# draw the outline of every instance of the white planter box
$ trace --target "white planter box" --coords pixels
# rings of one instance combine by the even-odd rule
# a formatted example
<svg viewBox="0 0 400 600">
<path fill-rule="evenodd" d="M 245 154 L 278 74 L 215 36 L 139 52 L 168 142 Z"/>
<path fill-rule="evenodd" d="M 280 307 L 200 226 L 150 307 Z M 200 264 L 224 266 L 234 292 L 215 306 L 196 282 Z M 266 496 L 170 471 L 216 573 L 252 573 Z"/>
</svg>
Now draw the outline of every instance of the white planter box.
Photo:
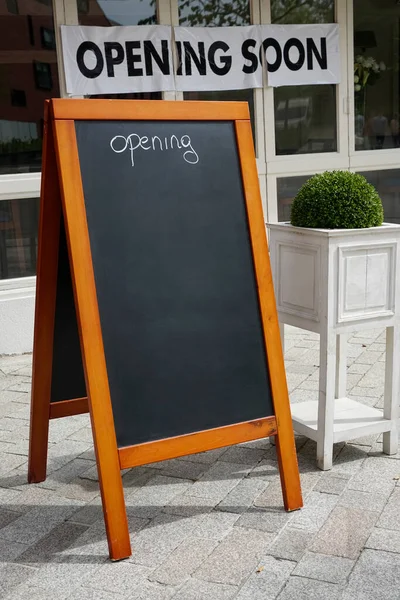
<svg viewBox="0 0 400 600">
<path fill-rule="evenodd" d="M 397 423 L 400 386 L 400 339 L 399 335 L 400 297 L 400 280 L 396 273 L 400 265 L 400 225 L 388 224 L 375 228 L 348 230 L 333 230 L 298 228 L 286 223 L 268 224 L 272 270 L 279 318 L 280 322 L 320 333 L 320 366 L 319 401 L 299 403 L 292 406 L 292 416 L 295 430 L 317 441 L 317 460 L 320 468 L 331 469 L 333 443 L 384 431 L 384 452 L 391 454 L 397 452 Z M 371 328 L 387 327 L 386 377 L 384 411 L 368 407 L 346 397 L 346 334 L 352 331 Z"/>
</svg>

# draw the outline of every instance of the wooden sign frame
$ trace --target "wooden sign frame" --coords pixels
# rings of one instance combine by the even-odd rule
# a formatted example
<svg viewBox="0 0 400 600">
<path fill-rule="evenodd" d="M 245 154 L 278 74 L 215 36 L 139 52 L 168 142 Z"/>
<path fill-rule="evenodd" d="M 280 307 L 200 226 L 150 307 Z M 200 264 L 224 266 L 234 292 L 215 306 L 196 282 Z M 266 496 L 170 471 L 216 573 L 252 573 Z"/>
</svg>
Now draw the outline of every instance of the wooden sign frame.
<svg viewBox="0 0 400 600">
<path fill-rule="evenodd" d="M 40 482 L 46 478 L 49 419 L 90 412 L 93 435 L 110 557 L 117 560 L 130 556 L 131 550 L 121 475 L 122 469 L 275 435 L 284 506 L 289 511 L 302 507 L 302 499 L 286 379 L 259 186 L 249 114 L 247 104 L 238 102 L 190 102 L 102 100 L 74 100 L 56 99 L 46 103 L 37 277 L 28 482 Z M 274 416 L 122 448 L 117 445 L 95 284 L 75 128 L 76 120 L 229 121 L 234 122 L 250 233 L 274 410 Z M 62 213 L 64 221 L 87 393 L 88 398 L 73 398 L 50 403 L 59 242 Z"/>
</svg>

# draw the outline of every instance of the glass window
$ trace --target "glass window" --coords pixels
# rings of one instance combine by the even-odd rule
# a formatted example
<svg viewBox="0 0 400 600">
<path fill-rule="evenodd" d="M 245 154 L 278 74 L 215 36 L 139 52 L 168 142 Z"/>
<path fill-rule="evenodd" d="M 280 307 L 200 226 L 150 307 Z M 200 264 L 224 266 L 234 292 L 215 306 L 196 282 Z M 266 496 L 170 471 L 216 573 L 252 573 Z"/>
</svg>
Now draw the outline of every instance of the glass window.
<svg viewBox="0 0 400 600">
<path fill-rule="evenodd" d="M 2 57 L 0 68 L 0 174 L 20 172 L 35 172 L 41 170 L 41 155 L 44 103 L 45 99 L 59 96 L 57 61 L 55 46 L 49 42 L 54 34 L 53 14 L 51 2 L 42 3 L 36 2 L 23 2 L 19 0 L 5 2 L 0 15 L 0 53 Z M 45 46 L 43 42 L 43 31 L 47 32 Z"/>
<path fill-rule="evenodd" d="M 293 201 L 300 188 L 312 175 L 305 175 L 307 176 L 288 177 L 278 178 L 277 183 L 278 216 L 278 222 L 286 221 L 290 221 L 291 207 Z"/>
<path fill-rule="evenodd" d="M 205 27 L 212 26 L 216 27 L 237 26 L 243 26 L 251 24 L 250 11 L 250 4 L 249 0 L 223 0 L 214 3 L 212 2 L 205 3 L 200 0 L 179 0 L 178 4 L 179 8 L 179 21 L 180 25 L 189 27 L 194 26 Z M 184 99 L 191 100 L 234 101 L 248 101 L 253 131 L 253 136 L 255 135 L 254 120 L 254 95 L 252 89 L 244 90 L 231 90 L 200 92 L 184 92 Z"/>
<path fill-rule="evenodd" d="M 363 0 L 354 0 L 354 89 L 355 111 L 355 150 L 375 150 L 400 147 L 400 128 L 399 124 L 400 102 L 399 98 L 400 4 L 394 1 L 372 0 L 368 3 Z"/>
<path fill-rule="evenodd" d="M 78 16 L 79 24 L 89 26 L 108 26 L 131 25 L 143 25 L 156 24 L 156 0 L 77 0 Z M 161 99 L 162 95 L 159 91 L 151 93 L 140 93 L 110 94 L 92 95 L 87 97 L 93 98 L 120 99 Z"/>
<path fill-rule="evenodd" d="M 275 128 L 276 150 L 276 155 L 313 153 L 318 152 L 333 152 L 337 150 L 336 103 L 336 91 L 334 85 L 309 85 L 307 86 L 286 86 L 274 89 Z M 299 24 L 330 23 L 334 22 L 334 0 L 306 0 L 302 2 L 283 0 L 271 0 L 271 15 L 272 23 L 281 24 Z"/>
<path fill-rule="evenodd" d="M 360 173 L 377 189 L 382 201 L 384 209 L 384 222 L 400 223 L 400 169 L 390 169 L 388 170 L 384 170 L 365 172 Z"/>
<path fill-rule="evenodd" d="M 39 198 L 24 199 L 0 201 L 0 279 L 17 278 L 36 275 L 36 267 L 38 232 L 38 224 L 39 202 Z"/>
</svg>

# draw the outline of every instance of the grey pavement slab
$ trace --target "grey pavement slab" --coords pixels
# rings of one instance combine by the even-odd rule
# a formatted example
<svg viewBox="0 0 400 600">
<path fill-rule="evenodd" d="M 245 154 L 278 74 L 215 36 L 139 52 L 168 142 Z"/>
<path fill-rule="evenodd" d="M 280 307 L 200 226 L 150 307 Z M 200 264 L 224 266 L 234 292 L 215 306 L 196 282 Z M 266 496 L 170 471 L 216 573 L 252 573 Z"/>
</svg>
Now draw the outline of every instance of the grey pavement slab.
<svg viewBox="0 0 400 600">
<path fill-rule="evenodd" d="M 398 600 L 400 587 L 400 555 L 392 553 L 366 549 L 363 552 L 350 577 L 348 585 L 343 594 L 342 600 Z"/>
<path fill-rule="evenodd" d="M 293 576 L 291 576 L 287 584 L 283 590 L 278 596 L 278 600 L 341 600 L 342 588 L 337 585 L 320 581 Z"/>
<path fill-rule="evenodd" d="M 200 566 L 213 551 L 219 543 L 215 539 L 191 538 L 186 540 L 173 552 L 169 556 L 150 576 L 150 579 L 167 585 L 176 585 L 181 584 L 187 580 Z"/>
<path fill-rule="evenodd" d="M 238 587 L 236 586 L 205 581 L 192 578 L 187 583 L 183 585 L 177 593 L 173 596 L 173 600 L 231 600 L 237 596 Z"/>
<path fill-rule="evenodd" d="M 363 548 L 380 514 L 378 513 L 366 510 L 354 509 L 339 506 L 334 509 L 324 525 L 316 535 L 315 539 L 310 548 L 312 551 L 324 554 L 346 557 L 352 559 L 356 559 Z"/>
<path fill-rule="evenodd" d="M 310 552 L 306 552 L 293 571 L 293 575 L 323 581 L 330 583 L 339 583 L 344 584 L 354 566 L 356 561 L 346 558 Z"/>
<path fill-rule="evenodd" d="M 281 590 L 292 572 L 296 563 L 289 561 L 281 560 L 271 556 L 267 556 L 261 560 L 256 569 L 242 587 L 237 597 L 238 600 L 274 600 Z"/>
<path fill-rule="evenodd" d="M 133 556 L 116 564 L 109 561 L 89 417 L 85 414 L 50 422 L 48 478 L 42 484 L 30 485 L 26 483 L 29 430 L 31 356 L 0 358 L 0 597 L 9 600 L 259 600 L 371 600 L 400 600 L 400 575 L 400 453 L 387 458 L 382 452 L 382 436 L 364 436 L 345 444 L 335 444 L 333 470 L 324 473 L 316 468 L 316 443 L 303 436 L 295 436 L 305 508 L 290 514 L 284 512 L 276 451 L 268 438 L 123 471 L 123 479 Z M 348 386 L 351 396 L 368 405 L 383 405 L 384 341 L 381 330 L 355 332 L 348 346 Z M 318 335 L 286 327 L 287 369 L 292 402 L 300 402 L 318 398 Z"/>
<path fill-rule="evenodd" d="M 269 544 L 273 538 L 272 534 L 262 532 L 254 530 L 247 530 L 236 526 L 233 531 L 224 539 L 195 573 L 195 577 L 201 579 L 217 583 L 224 583 L 234 585 L 241 585 L 251 574 L 256 567 Z"/>
<path fill-rule="evenodd" d="M 292 561 L 299 561 L 303 555 L 305 551 L 311 544 L 314 538 L 314 534 L 308 531 L 304 531 L 299 529 L 293 529 L 287 526 L 278 536 L 273 543 L 268 549 L 267 552 L 275 557 Z"/>
</svg>

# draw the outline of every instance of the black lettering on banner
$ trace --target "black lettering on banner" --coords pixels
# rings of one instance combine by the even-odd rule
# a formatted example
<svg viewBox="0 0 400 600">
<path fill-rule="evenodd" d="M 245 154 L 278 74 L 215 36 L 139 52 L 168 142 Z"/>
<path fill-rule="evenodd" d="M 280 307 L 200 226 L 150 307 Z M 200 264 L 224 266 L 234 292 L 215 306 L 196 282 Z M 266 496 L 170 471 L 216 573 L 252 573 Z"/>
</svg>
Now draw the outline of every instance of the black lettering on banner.
<svg viewBox="0 0 400 600">
<path fill-rule="evenodd" d="M 273 47 L 276 53 L 276 59 L 274 63 L 270 62 L 266 58 L 266 63 L 268 72 L 276 72 L 281 65 L 282 61 L 282 51 L 280 46 L 277 40 L 273 38 L 266 38 L 263 42 L 260 51 L 260 62 L 262 65 L 262 56 L 264 51 L 265 59 L 266 57 L 266 53 L 269 47 Z"/>
<path fill-rule="evenodd" d="M 124 60 L 125 55 L 123 47 L 120 43 L 116 42 L 106 42 L 104 43 L 107 72 L 108 77 L 115 77 L 114 69 L 114 65 L 121 64 Z M 113 51 L 117 51 L 115 55 L 113 55 Z"/>
<path fill-rule="evenodd" d="M 181 76 L 183 74 L 182 71 L 183 64 L 182 63 L 182 45 L 180 41 L 176 41 L 176 46 L 178 61 L 178 65 L 177 69 L 176 74 L 177 75 Z"/>
<path fill-rule="evenodd" d="M 192 60 L 200 75 L 205 76 L 206 74 L 206 66 L 205 47 L 204 42 L 198 42 L 198 56 L 196 52 L 189 41 L 184 41 L 183 46 L 185 54 L 185 75 L 192 75 Z"/>
<path fill-rule="evenodd" d="M 232 56 L 219 56 L 220 65 L 217 65 L 215 61 L 215 55 L 217 50 L 221 50 L 226 53 L 229 49 L 229 45 L 222 41 L 217 41 L 212 43 L 208 51 L 208 61 L 211 69 L 215 74 L 220 75 L 226 75 L 230 71 L 232 64 Z"/>
<path fill-rule="evenodd" d="M 100 75 L 104 67 L 104 61 L 102 53 L 99 47 L 95 43 L 90 41 L 81 43 L 77 50 L 76 59 L 78 67 L 81 73 L 86 77 L 90 79 L 94 79 Z M 87 51 L 93 52 L 96 57 L 96 64 L 93 69 L 89 69 L 86 65 L 84 61 L 84 56 Z"/>
<path fill-rule="evenodd" d="M 159 55 L 157 50 L 152 42 L 148 40 L 143 41 L 146 75 L 153 75 L 153 60 L 158 66 L 161 72 L 165 75 L 170 75 L 170 69 L 168 49 L 168 40 L 161 40 L 161 50 L 162 56 Z"/>
<path fill-rule="evenodd" d="M 321 52 L 319 53 L 317 46 L 312 38 L 306 38 L 307 58 L 307 66 L 308 70 L 313 70 L 313 54 L 319 65 L 322 70 L 327 70 L 328 66 L 327 62 L 327 42 L 326 38 L 320 38 L 321 46 Z"/>
<path fill-rule="evenodd" d="M 140 49 L 140 41 L 127 41 L 125 44 L 128 76 L 143 76 L 143 69 L 141 68 L 135 67 L 135 64 L 141 62 L 142 58 L 140 54 L 133 54 L 133 49 Z"/>
<path fill-rule="evenodd" d="M 257 42 L 253 39 L 249 38 L 243 42 L 242 47 L 242 55 L 244 59 L 250 61 L 250 64 L 243 64 L 242 71 L 247 74 L 252 74 L 257 70 L 258 66 L 258 61 L 257 57 L 254 53 L 250 51 L 251 48 L 255 48 Z"/>
<path fill-rule="evenodd" d="M 301 69 L 304 64 L 305 60 L 305 50 L 303 45 L 299 39 L 295 38 L 289 38 L 285 44 L 283 53 L 284 57 L 284 61 L 287 67 L 292 71 L 297 71 Z M 299 55 L 298 60 L 295 62 L 292 61 L 290 57 L 290 50 L 294 47 L 298 49 Z"/>
</svg>

